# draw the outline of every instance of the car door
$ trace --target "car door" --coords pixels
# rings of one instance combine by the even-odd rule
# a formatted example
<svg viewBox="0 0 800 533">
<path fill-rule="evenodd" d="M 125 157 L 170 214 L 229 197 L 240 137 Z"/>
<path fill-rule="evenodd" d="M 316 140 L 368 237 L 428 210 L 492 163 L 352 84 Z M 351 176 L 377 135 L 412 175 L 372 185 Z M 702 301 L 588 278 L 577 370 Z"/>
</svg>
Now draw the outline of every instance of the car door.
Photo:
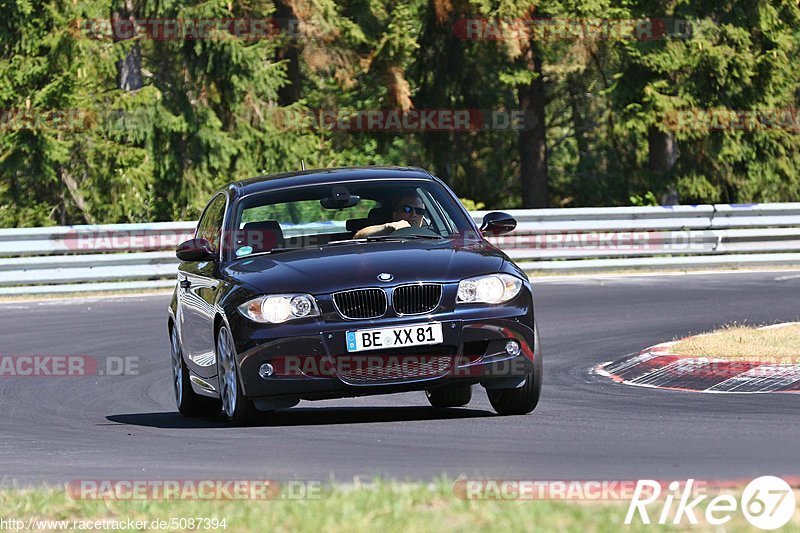
<svg viewBox="0 0 800 533">
<path fill-rule="evenodd" d="M 209 202 L 199 221 L 195 237 L 206 239 L 214 252 L 216 260 L 196 262 L 182 262 L 178 270 L 178 319 L 180 326 L 180 340 L 192 371 L 202 377 L 212 377 L 216 373 L 213 366 L 215 362 L 215 347 L 213 325 L 214 311 L 217 289 L 220 283 L 218 278 L 220 250 L 222 239 L 222 228 L 228 199 L 224 193 L 219 193 Z"/>
</svg>

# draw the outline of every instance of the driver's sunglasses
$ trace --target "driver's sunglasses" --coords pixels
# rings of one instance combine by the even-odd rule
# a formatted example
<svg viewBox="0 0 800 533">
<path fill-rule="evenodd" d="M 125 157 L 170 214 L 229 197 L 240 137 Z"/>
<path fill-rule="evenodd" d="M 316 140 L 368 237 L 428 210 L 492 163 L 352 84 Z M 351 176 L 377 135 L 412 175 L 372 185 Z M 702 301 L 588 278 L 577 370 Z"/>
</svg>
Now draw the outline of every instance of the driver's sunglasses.
<svg viewBox="0 0 800 533">
<path fill-rule="evenodd" d="M 401 211 L 406 214 L 416 213 L 417 215 L 424 216 L 428 211 L 424 208 L 411 206 L 407 205 L 400 206 Z"/>
</svg>

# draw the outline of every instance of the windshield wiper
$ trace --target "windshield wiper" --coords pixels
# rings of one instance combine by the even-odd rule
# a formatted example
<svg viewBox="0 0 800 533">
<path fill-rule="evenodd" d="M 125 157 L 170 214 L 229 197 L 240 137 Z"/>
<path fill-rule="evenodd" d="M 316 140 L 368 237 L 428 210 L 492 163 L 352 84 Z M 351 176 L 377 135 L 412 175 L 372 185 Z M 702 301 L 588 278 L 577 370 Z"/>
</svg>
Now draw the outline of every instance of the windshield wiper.
<svg viewBox="0 0 800 533">
<path fill-rule="evenodd" d="M 343 245 L 357 243 L 362 242 L 365 240 L 363 239 L 347 239 L 349 240 L 331 241 L 320 246 L 326 246 Z"/>
<path fill-rule="evenodd" d="M 332 241 L 320 246 L 330 246 L 354 244 L 369 242 L 388 241 L 399 241 L 408 238 L 407 236 L 401 236 L 384 235 L 380 236 L 368 236 L 363 238 L 357 239 L 353 239 L 337 241 Z"/>
<path fill-rule="evenodd" d="M 398 240 L 406 238 L 402 236 L 383 235 L 379 236 L 368 236 L 356 239 L 352 239 L 332 241 L 319 246 L 325 246 L 342 245 L 369 242 L 389 240 Z"/>
<path fill-rule="evenodd" d="M 251 258 L 256 256 L 267 255 L 277 253 L 292 251 L 301 249 L 301 247 L 288 247 L 284 248 L 280 247 L 278 248 L 274 248 L 270 250 L 252 253 L 236 257 L 236 259 L 242 259 Z"/>
<path fill-rule="evenodd" d="M 398 241 L 412 239 L 444 239 L 445 237 L 434 235 L 396 235 L 388 234 L 390 235 L 370 236 L 358 239 L 352 239 L 336 241 L 332 241 L 322 245 L 323 246 L 345 245 L 350 244 L 368 242 L 391 241 Z"/>
<path fill-rule="evenodd" d="M 390 235 L 367 237 L 366 239 L 368 242 L 393 240 L 397 241 L 401 240 L 420 239 L 444 239 L 444 237 L 437 235 L 420 235 L 416 234 L 402 235 L 396 235 L 388 234 Z"/>
<path fill-rule="evenodd" d="M 265 252 L 271 254 L 273 253 L 277 253 L 291 251 L 298 250 L 302 248 L 303 247 L 277 247 L 279 248 L 274 248 L 270 250 L 269 250 Z"/>
</svg>

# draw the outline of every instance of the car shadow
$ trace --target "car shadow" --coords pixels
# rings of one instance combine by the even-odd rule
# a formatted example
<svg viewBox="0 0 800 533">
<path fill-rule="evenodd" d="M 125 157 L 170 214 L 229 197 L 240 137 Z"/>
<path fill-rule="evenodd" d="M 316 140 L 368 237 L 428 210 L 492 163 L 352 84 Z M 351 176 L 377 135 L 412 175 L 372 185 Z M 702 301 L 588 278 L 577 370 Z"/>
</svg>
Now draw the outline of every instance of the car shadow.
<svg viewBox="0 0 800 533">
<path fill-rule="evenodd" d="M 437 408 L 422 406 L 406 406 L 402 407 L 339 407 L 309 408 L 304 407 L 278 411 L 267 416 L 253 425 L 263 427 L 282 427 L 378 423 L 412 421 L 425 421 L 481 418 L 497 416 L 492 411 L 466 408 Z M 195 429 L 228 427 L 229 425 L 221 416 L 209 418 L 184 418 L 176 412 L 154 412 L 110 415 L 105 418 L 109 421 L 120 424 L 170 429 Z"/>
</svg>

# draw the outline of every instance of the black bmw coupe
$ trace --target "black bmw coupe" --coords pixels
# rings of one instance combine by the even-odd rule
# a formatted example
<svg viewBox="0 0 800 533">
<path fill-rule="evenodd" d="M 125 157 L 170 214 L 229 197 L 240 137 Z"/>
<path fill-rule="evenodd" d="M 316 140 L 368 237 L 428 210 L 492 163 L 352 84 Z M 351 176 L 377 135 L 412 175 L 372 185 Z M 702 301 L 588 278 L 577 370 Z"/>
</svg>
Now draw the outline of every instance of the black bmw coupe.
<svg viewBox="0 0 800 533">
<path fill-rule="evenodd" d="M 504 415 L 531 413 L 538 403 L 542 381 L 542 361 L 531 286 L 523 270 L 484 237 L 511 232 L 517 224 L 507 213 L 487 213 L 479 229 L 453 192 L 439 179 L 421 169 L 368 167 L 315 170 L 260 177 L 230 184 L 211 198 L 198 223 L 195 238 L 178 246 L 178 283 L 168 311 L 174 389 L 178 410 L 187 417 L 223 413 L 232 424 L 248 424 L 275 410 L 292 407 L 301 401 L 424 390 L 433 407 L 458 407 L 468 404 L 475 384 L 483 386 L 494 409 Z"/>
</svg>

